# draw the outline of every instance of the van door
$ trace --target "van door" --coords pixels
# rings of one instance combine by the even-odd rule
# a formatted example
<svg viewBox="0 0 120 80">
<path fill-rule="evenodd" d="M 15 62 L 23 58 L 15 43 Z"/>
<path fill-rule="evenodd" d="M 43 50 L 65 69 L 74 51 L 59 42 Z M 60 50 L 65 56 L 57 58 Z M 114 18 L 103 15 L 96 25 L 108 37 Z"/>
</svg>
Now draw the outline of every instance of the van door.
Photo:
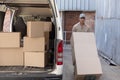
<svg viewBox="0 0 120 80">
<path fill-rule="evenodd" d="M 57 3 L 56 5 L 55 0 L 50 0 L 50 2 L 52 5 L 52 6 L 54 13 L 56 21 L 57 33 L 57 39 L 63 40 L 63 34 L 62 31 L 63 33 L 62 28 L 61 21 L 58 8 L 57 7 Z"/>
<path fill-rule="evenodd" d="M 56 28 L 57 36 L 57 40 L 54 42 L 57 42 L 57 46 L 55 47 L 56 49 L 56 70 L 60 70 L 58 71 L 59 73 L 57 74 L 62 74 L 63 64 L 63 33 L 61 32 L 63 32 L 61 24 L 61 21 L 58 8 L 57 9 L 57 5 L 54 0 L 50 0 L 51 5 L 52 3 L 52 8 L 54 11 L 55 18 L 56 26 L 55 24 Z"/>
</svg>

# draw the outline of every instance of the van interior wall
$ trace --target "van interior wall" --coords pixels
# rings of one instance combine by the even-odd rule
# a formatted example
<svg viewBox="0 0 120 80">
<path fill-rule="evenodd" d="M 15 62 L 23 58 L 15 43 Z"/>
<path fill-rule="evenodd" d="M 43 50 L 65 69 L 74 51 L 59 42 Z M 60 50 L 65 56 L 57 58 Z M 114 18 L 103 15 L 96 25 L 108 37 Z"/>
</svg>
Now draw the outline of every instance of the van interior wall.
<svg viewBox="0 0 120 80">
<path fill-rule="evenodd" d="M 20 10 L 19 14 L 24 15 L 30 15 L 39 16 L 37 15 L 46 16 L 50 16 L 48 17 L 52 16 L 52 9 L 48 8 L 44 8 L 34 7 L 25 7 L 23 8 L 19 8 L 19 12 Z"/>
<path fill-rule="evenodd" d="M 1 32 L 3 28 L 3 24 L 5 13 L 6 12 L 1 12 L 0 10 L 0 30 Z"/>
</svg>

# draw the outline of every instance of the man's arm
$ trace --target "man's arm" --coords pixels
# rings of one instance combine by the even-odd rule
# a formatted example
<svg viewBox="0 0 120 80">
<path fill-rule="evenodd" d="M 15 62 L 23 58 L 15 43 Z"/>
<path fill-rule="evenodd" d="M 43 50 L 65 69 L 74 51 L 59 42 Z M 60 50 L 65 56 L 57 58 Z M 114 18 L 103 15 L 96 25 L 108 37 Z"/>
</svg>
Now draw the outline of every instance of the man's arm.
<svg viewBox="0 0 120 80">
<path fill-rule="evenodd" d="M 91 32 L 90 26 L 86 25 L 87 29 L 86 33 L 87 32 Z"/>
<path fill-rule="evenodd" d="M 73 32 L 77 32 L 76 27 L 77 26 L 73 26 L 72 31 Z"/>
</svg>

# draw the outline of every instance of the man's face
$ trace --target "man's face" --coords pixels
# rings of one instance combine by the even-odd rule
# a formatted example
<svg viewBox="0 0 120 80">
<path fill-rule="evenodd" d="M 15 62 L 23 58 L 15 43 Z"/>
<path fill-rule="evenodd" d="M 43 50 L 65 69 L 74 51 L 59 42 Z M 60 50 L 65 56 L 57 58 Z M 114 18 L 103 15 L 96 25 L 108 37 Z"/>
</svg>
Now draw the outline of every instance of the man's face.
<svg viewBox="0 0 120 80">
<path fill-rule="evenodd" d="M 85 17 L 83 17 L 79 19 L 80 23 L 83 24 L 85 23 Z"/>
</svg>

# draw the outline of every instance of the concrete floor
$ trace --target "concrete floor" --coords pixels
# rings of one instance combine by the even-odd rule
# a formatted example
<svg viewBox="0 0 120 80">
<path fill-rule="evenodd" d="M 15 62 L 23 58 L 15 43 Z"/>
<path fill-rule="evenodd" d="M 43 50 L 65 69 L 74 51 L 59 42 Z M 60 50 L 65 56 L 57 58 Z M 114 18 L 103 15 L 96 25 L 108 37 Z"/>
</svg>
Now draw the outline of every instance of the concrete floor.
<svg viewBox="0 0 120 80">
<path fill-rule="evenodd" d="M 120 66 L 110 66 L 104 59 L 100 57 L 101 62 L 103 71 L 103 75 L 101 76 L 99 80 L 120 80 Z M 64 63 L 63 76 L 63 80 L 74 80 L 74 76 L 73 74 L 74 70 L 73 72 L 74 68 L 72 64 L 72 63 L 71 49 L 70 48 L 66 48 L 64 51 Z"/>
<path fill-rule="evenodd" d="M 72 62 L 71 50 L 69 49 L 65 49 L 64 52 L 64 61 L 63 74 L 63 80 L 74 80 L 74 74 L 73 76 L 74 68 Z"/>
</svg>

